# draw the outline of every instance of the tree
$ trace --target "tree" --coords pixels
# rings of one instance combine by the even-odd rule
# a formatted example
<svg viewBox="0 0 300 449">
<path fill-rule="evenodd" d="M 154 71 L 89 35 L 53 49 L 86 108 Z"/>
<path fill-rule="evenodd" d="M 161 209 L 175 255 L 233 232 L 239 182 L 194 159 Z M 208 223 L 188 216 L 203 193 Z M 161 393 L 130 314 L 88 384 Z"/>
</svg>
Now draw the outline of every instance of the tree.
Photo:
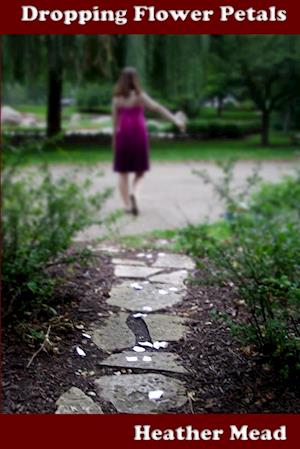
<svg viewBox="0 0 300 449">
<path fill-rule="evenodd" d="M 207 74 L 207 81 L 205 90 L 207 97 L 211 98 L 213 97 L 217 98 L 218 104 L 218 115 L 221 116 L 223 112 L 224 104 L 224 100 L 229 93 L 234 89 L 234 81 L 235 75 L 234 71 L 233 58 L 232 44 L 227 35 L 217 35 L 211 37 L 210 52 Z"/>
<path fill-rule="evenodd" d="M 283 107 L 288 104 L 291 100 L 300 95 L 300 69 L 299 40 L 299 36 L 266 35 L 268 36 L 232 36 L 235 61 L 240 72 L 239 77 L 241 82 L 246 89 L 249 95 L 262 115 L 262 126 L 261 143 L 265 146 L 269 145 L 270 141 L 270 130 L 271 116 L 274 111 Z"/>
<path fill-rule="evenodd" d="M 48 91 L 47 110 L 47 133 L 48 137 L 56 135 L 61 132 L 61 109 L 63 86 L 63 44 L 61 35 L 47 35 L 48 61 L 48 86 L 47 93 Z"/>
<path fill-rule="evenodd" d="M 202 95 L 205 72 L 206 60 L 209 38 L 208 36 L 196 35 L 187 36 L 177 35 L 168 36 L 138 35 L 132 35 L 127 37 L 126 44 L 126 64 L 132 65 L 137 67 L 143 81 L 149 89 L 172 101 L 175 101 L 183 107 L 189 109 L 187 112 L 192 112 L 192 109 L 199 109 L 199 101 Z"/>
<path fill-rule="evenodd" d="M 69 80 L 77 87 L 88 81 L 105 82 L 107 88 L 118 75 L 121 68 L 128 64 L 137 67 L 145 87 L 184 108 L 190 115 L 194 112 L 198 112 L 199 104 L 203 89 L 204 70 L 209 38 L 205 36 L 155 36 L 147 35 L 111 36 L 107 35 L 85 36 L 72 36 L 50 35 L 48 36 L 5 36 L 4 51 L 4 63 L 7 79 L 11 82 L 17 79 L 24 83 L 34 85 L 37 79 L 41 79 L 46 86 L 47 108 L 47 135 L 52 136 L 61 133 L 61 111 L 64 82 Z"/>
<path fill-rule="evenodd" d="M 69 79 L 77 84 L 86 78 L 96 77 L 111 78 L 111 36 L 64 36 L 60 35 L 30 36 L 5 36 L 3 43 L 3 65 L 5 82 L 13 82 L 17 81 L 30 86 L 34 85 L 40 79 L 46 84 L 47 110 L 47 135 L 52 136 L 61 133 L 61 112 L 64 80 Z"/>
</svg>

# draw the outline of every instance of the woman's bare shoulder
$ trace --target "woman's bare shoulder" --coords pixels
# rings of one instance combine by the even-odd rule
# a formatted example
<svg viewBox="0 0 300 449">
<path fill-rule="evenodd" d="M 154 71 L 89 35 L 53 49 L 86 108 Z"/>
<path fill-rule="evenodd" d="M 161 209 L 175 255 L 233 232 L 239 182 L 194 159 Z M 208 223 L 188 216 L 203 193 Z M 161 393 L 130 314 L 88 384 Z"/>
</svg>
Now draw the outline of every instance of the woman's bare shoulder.
<svg viewBox="0 0 300 449">
<path fill-rule="evenodd" d="M 118 95 L 119 96 L 115 95 L 112 98 L 112 103 L 114 106 L 118 106 L 122 103 L 122 99 L 124 101 L 123 97 Z"/>
<path fill-rule="evenodd" d="M 143 93 L 138 93 L 132 92 L 129 97 L 119 96 L 114 96 L 113 99 L 113 105 L 118 108 L 119 107 L 129 107 L 142 106 L 144 103 L 144 98 L 142 94 Z"/>
</svg>

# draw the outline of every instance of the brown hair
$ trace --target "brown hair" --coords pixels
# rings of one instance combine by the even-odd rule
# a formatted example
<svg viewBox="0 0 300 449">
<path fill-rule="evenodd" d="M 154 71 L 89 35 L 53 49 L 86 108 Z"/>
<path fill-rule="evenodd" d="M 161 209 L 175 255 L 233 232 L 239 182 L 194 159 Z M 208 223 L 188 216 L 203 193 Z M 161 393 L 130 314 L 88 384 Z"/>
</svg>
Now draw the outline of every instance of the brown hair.
<svg viewBox="0 0 300 449">
<path fill-rule="evenodd" d="M 114 91 L 114 96 L 130 97 L 129 96 L 132 90 L 136 92 L 138 94 L 142 93 L 141 92 L 140 80 L 137 72 L 135 68 L 129 67 L 125 67 L 122 71 Z"/>
</svg>

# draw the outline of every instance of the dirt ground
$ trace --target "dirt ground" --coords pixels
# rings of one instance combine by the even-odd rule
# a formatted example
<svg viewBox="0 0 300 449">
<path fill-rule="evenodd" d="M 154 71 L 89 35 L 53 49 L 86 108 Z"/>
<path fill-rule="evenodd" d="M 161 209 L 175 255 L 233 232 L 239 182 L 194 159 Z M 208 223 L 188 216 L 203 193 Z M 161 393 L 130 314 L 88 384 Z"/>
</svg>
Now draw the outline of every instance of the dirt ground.
<svg viewBox="0 0 300 449">
<path fill-rule="evenodd" d="M 17 329 L 13 324 L 4 323 L 3 340 L 3 365 L 4 413 L 54 413 L 56 407 L 55 403 L 59 396 L 72 386 L 77 386 L 87 393 L 95 390 L 93 381 L 96 376 L 111 373 L 116 370 L 100 367 L 97 363 L 107 356 L 93 345 L 84 343 L 82 336 L 82 329 L 88 329 L 90 324 L 98 320 L 103 320 L 110 315 L 106 302 L 113 280 L 113 269 L 108 256 L 99 254 L 85 266 L 76 264 L 66 273 L 65 267 L 59 265 L 52 274 L 56 276 L 64 276 L 64 281 L 56 290 L 53 304 L 58 314 L 49 321 L 49 317 L 29 315 Z M 279 383 L 276 375 L 263 356 L 250 347 L 244 347 L 233 338 L 225 322 L 219 319 L 217 315 L 225 312 L 237 322 L 243 323 L 246 318 L 246 312 L 232 285 L 211 286 L 206 269 L 195 270 L 193 283 L 189 285 L 186 299 L 172 310 L 189 320 L 190 331 L 183 340 L 169 346 L 168 350 L 175 352 L 181 356 L 190 374 L 181 377 L 187 384 L 189 402 L 182 408 L 171 413 L 300 413 L 300 398 L 295 385 Z M 41 345 L 24 338 L 27 327 L 38 328 L 42 325 L 45 331 L 50 326 L 50 340 L 53 345 L 51 352 L 41 351 L 27 368 L 29 360 Z M 104 413 L 116 413 L 113 406 L 95 397 L 102 407 Z M 77 357 L 75 349 L 77 345 L 81 346 L 88 355 L 84 358 Z M 121 256 L 131 257 L 135 252 L 129 251 Z M 129 370 L 120 370 L 125 374 Z"/>
</svg>

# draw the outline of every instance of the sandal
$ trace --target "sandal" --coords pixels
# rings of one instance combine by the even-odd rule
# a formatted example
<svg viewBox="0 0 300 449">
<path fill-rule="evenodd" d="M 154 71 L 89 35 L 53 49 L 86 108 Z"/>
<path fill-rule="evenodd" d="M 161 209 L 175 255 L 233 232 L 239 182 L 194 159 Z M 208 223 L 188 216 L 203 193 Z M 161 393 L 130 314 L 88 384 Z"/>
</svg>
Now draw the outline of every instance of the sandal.
<svg viewBox="0 0 300 449">
<path fill-rule="evenodd" d="M 130 198 L 132 206 L 132 210 L 131 210 L 133 215 L 137 216 L 139 213 L 139 212 L 136 199 L 134 195 L 130 195 Z"/>
</svg>

